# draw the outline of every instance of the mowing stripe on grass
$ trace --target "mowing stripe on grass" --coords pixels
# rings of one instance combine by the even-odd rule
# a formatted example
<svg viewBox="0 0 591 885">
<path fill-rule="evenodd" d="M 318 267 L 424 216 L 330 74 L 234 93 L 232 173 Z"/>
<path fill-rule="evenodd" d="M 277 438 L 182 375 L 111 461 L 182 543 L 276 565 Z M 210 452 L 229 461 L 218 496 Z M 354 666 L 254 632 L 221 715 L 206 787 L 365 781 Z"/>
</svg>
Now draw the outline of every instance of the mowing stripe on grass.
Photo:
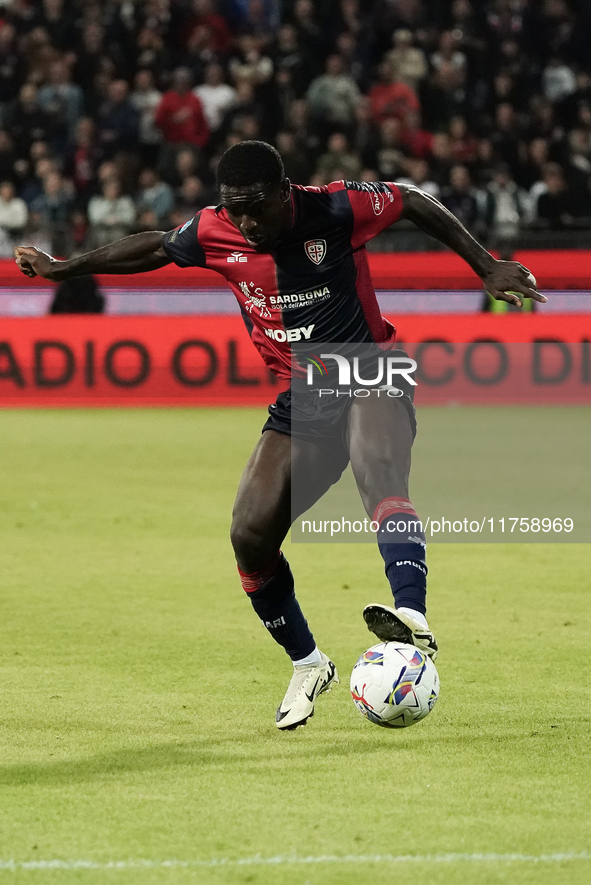
<svg viewBox="0 0 591 885">
<path fill-rule="evenodd" d="M 98 862 L 87 860 L 48 860 L 28 861 L 0 860 L 0 871 L 16 872 L 26 870 L 39 870 L 43 871 L 60 870 L 71 871 L 83 869 L 90 870 L 115 870 L 185 868 L 199 868 L 330 864 L 363 864 L 374 863 L 397 864 L 414 863 L 435 864 L 458 863 L 529 863 L 538 864 L 574 861 L 591 861 L 591 851 L 534 855 L 511 853 L 506 854 L 494 853 L 454 853 L 423 855 L 331 855 L 300 857 L 292 856 L 263 857 L 259 855 L 237 859 L 223 858 L 207 860 L 153 860 L 145 859 Z"/>
</svg>

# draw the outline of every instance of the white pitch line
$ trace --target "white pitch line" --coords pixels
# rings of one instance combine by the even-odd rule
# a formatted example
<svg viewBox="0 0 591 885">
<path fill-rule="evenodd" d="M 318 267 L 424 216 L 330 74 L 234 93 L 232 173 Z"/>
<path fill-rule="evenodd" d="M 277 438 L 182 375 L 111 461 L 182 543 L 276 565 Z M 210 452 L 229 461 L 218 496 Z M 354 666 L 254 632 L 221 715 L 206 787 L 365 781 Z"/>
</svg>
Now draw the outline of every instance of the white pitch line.
<svg viewBox="0 0 591 885">
<path fill-rule="evenodd" d="M 0 860 L 0 872 L 65 870 L 70 871 L 85 869 L 98 871 L 144 869 L 237 867 L 248 866 L 261 866 L 382 863 L 391 864 L 421 863 L 425 864 L 476 863 L 521 863 L 548 864 L 575 861 L 591 861 L 591 851 L 534 855 L 511 853 L 506 854 L 494 853 L 454 853 L 423 855 L 331 855 L 300 857 L 292 856 L 263 857 L 259 855 L 237 859 L 225 858 L 206 860 L 182 860 L 178 859 L 160 860 L 138 859 L 102 862 L 87 860 L 44 860 L 28 861 Z"/>
</svg>

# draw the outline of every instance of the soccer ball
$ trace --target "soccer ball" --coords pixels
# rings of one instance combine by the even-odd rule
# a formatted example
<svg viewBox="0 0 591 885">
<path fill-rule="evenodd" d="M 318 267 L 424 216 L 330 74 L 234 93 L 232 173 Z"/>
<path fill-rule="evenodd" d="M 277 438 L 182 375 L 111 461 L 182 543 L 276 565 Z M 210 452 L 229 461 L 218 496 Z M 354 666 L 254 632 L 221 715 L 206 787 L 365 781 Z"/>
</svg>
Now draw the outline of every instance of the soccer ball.
<svg viewBox="0 0 591 885">
<path fill-rule="evenodd" d="M 369 649 L 358 659 L 351 674 L 350 687 L 354 704 L 361 714 L 377 725 L 390 728 L 403 728 L 414 724 L 427 716 L 436 702 L 439 694 L 439 675 L 431 658 L 412 645 L 395 642 L 378 643 Z"/>
</svg>

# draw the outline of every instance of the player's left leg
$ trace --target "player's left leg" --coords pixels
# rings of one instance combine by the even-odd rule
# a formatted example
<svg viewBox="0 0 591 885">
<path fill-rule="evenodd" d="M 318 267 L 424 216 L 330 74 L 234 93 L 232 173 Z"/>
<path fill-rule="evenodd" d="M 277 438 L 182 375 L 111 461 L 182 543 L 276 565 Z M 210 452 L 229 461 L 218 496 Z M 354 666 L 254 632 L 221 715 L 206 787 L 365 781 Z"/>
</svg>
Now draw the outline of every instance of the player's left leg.
<svg viewBox="0 0 591 885">
<path fill-rule="evenodd" d="M 395 601 L 395 608 L 378 604 L 368 605 L 363 613 L 368 627 L 383 641 L 412 642 L 433 657 L 437 655 L 437 645 L 426 621 L 426 543 L 422 525 L 408 496 L 408 485 L 414 429 L 411 403 L 374 393 L 371 397 L 356 399 L 351 407 L 349 418 L 349 447 L 352 469 L 367 513 L 379 527 L 377 534 L 379 547 Z"/>
<path fill-rule="evenodd" d="M 309 508 L 337 477 L 331 477 L 330 466 L 322 452 L 313 444 L 292 439 L 286 434 L 268 430 L 261 437 L 247 465 L 241 480 L 234 507 L 231 538 L 243 586 L 256 613 L 274 640 L 284 648 L 294 664 L 294 672 L 285 696 L 277 711 L 275 724 L 282 729 L 290 729 L 302 724 L 313 714 L 316 697 L 338 680 L 335 665 L 318 648 L 295 595 L 294 580 L 290 567 L 280 548 L 290 526 L 295 507 L 302 512 Z M 300 494 L 292 495 L 292 470 L 294 460 L 300 474 L 311 479 Z"/>
</svg>

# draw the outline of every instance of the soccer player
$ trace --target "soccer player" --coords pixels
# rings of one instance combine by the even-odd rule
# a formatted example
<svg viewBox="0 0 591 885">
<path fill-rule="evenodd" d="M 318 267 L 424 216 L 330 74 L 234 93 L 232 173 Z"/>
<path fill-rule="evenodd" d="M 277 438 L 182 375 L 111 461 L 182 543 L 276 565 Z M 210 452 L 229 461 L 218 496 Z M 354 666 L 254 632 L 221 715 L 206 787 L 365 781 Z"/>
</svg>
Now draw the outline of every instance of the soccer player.
<svg viewBox="0 0 591 885">
<path fill-rule="evenodd" d="M 413 186 L 339 181 L 324 187 L 290 186 L 278 151 L 262 141 L 246 141 L 229 148 L 221 158 L 217 174 L 221 203 L 204 209 L 178 230 L 140 233 L 62 262 L 33 247 L 16 247 L 16 262 L 25 275 L 59 281 L 82 274 L 133 273 L 153 270 L 173 262 L 182 267 L 208 267 L 222 274 L 237 297 L 248 332 L 267 366 L 280 377 L 292 380 L 292 387 L 279 395 L 241 479 L 233 512 L 231 537 L 242 585 L 264 626 L 294 662 L 293 676 L 275 717 L 279 729 L 293 729 L 313 715 L 316 697 L 338 679 L 334 663 L 318 649 L 295 595 L 293 574 L 280 548 L 294 517 L 304 512 L 327 491 L 350 461 L 366 512 L 379 527 L 377 538 L 395 605 L 371 604 L 364 611 L 365 622 L 381 641 L 408 641 L 435 658 L 438 646 L 426 620 L 426 536 L 416 528 L 418 518 L 408 496 L 410 454 L 416 428 L 411 386 L 401 382 L 398 399 L 338 397 L 306 424 L 307 402 L 301 379 L 292 376 L 291 343 L 303 339 L 313 347 L 328 341 L 387 347 L 395 341 L 395 328 L 381 316 L 369 272 L 365 242 L 403 217 L 460 254 L 480 277 L 494 298 L 521 306 L 520 296 L 545 301 L 520 263 L 495 260 L 438 201 Z M 401 520 L 413 518 L 413 532 L 397 530 Z M 388 532 L 385 525 L 394 517 L 397 532 Z M 307 479 L 292 485 L 292 475 Z"/>
</svg>

